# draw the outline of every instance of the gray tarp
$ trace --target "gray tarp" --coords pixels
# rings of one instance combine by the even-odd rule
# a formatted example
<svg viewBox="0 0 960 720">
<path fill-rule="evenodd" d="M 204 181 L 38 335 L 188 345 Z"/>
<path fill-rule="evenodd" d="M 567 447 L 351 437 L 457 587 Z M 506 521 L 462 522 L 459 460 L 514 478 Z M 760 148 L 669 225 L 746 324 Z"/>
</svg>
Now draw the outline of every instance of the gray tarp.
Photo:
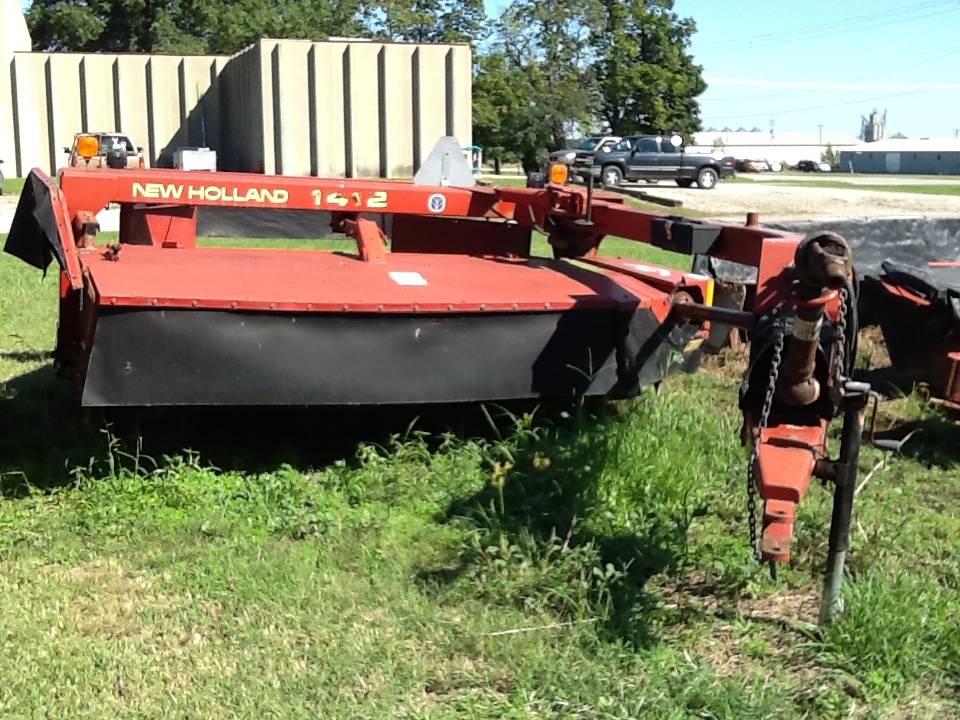
<svg viewBox="0 0 960 720">
<path fill-rule="evenodd" d="M 232 237 L 255 238 L 315 239 L 340 238 L 344 236 L 331 231 L 331 213 L 312 210 L 202 207 L 198 209 L 197 236 L 202 237 L 213 237 L 228 238 Z M 364 214 L 360 216 L 374 221 L 383 228 L 386 221 L 389 235 L 389 216 L 378 214 Z"/>
<path fill-rule="evenodd" d="M 833 230 L 849 240 L 854 252 L 854 262 L 859 277 L 881 273 L 881 265 L 885 260 L 897 265 L 922 267 L 931 261 L 960 261 L 960 218 L 902 218 L 898 219 L 873 219 L 768 223 L 771 228 L 806 234 L 812 231 Z"/>
</svg>

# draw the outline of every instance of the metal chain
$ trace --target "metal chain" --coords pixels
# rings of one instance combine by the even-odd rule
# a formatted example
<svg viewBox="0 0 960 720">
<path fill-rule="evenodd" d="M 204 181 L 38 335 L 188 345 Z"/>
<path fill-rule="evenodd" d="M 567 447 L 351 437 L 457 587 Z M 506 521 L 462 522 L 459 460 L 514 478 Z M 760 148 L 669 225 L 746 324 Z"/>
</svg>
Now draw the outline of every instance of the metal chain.
<svg viewBox="0 0 960 720">
<path fill-rule="evenodd" d="M 846 335 L 847 315 L 848 309 L 847 305 L 849 300 L 846 288 L 840 290 L 840 301 L 839 316 L 837 324 L 836 348 L 836 363 L 834 377 L 834 384 L 837 388 L 841 387 L 842 380 L 846 375 L 845 361 L 846 345 Z"/>
<path fill-rule="evenodd" d="M 747 477 L 747 507 L 750 543 L 757 561 L 761 559 L 761 551 L 758 534 L 756 467 L 758 461 L 762 435 L 767 426 L 776 388 L 785 340 L 785 333 L 783 325 L 778 320 L 777 327 L 777 332 L 766 393 L 760 416 L 757 425 L 757 434 L 754 441 L 749 461 Z"/>
</svg>

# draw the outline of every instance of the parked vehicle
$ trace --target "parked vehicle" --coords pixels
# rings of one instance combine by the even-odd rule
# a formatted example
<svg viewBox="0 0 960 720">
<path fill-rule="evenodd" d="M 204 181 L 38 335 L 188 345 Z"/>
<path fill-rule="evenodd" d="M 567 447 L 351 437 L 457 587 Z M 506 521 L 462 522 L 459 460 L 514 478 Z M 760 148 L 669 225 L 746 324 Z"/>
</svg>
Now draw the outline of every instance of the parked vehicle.
<svg viewBox="0 0 960 720">
<path fill-rule="evenodd" d="M 718 153 L 702 154 L 685 152 L 682 139 L 679 135 L 667 136 L 625 136 L 610 152 L 598 152 L 582 159 L 578 156 L 574 163 L 573 172 L 581 174 L 591 173 L 598 177 L 605 186 L 617 186 L 626 181 L 647 181 L 674 180 L 679 187 L 691 187 L 695 181 L 700 189 L 713 189 L 719 180 L 735 175 L 735 158 Z"/>
<path fill-rule="evenodd" d="M 620 136 L 596 136 L 585 138 L 576 148 L 555 151 L 549 154 L 550 161 L 564 161 L 571 165 L 579 155 L 585 157 L 590 153 L 607 151 L 620 141 Z"/>
<path fill-rule="evenodd" d="M 832 168 L 829 163 L 810 160 L 800 160 L 795 169 L 802 172 L 830 172 Z"/>
<path fill-rule="evenodd" d="M 736 170 L 739 172 L 766 172 L 771 170 L 771 166 L 764 160 L 752 160 L 738 159 L 736 162 Z"/>
<path fill-rule="evenodd" d="M 122 133 L 90 132 L 91 133 L 76 133 L 72 147 L 63 149 L 69 156 L 67 164 L 71 167 L 108 168 L 116 169 L 129 168 L 145 168 L 143 148 L 136 145 L 130 136 Z"/>
</svg>

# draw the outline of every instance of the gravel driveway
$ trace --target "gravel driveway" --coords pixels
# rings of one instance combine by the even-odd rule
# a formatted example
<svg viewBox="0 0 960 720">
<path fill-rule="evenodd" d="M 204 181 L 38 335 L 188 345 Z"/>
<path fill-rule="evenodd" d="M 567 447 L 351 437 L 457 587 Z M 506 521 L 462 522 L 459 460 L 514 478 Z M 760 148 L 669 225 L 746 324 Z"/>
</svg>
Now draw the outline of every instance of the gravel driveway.
<svg viewBox="0 0 960 720">
<path fill-rule="evenodd" d="M 830 220 L 846 218 L 911 217 L 960 217 L 960 196 L 938 195 L 813 187 L 781 186 L 775 182 L 732 183 L 720 182 L 714 190 L 684 189 L 663 182 L 657 185 L 645 185 L 636 186 L 652 195 L 681 200 L 684 208 L 705 212 L 718 219 L 743 220 L 747 211 L 758 211 L 761 222 L 780 220 Z"/>
</svg>

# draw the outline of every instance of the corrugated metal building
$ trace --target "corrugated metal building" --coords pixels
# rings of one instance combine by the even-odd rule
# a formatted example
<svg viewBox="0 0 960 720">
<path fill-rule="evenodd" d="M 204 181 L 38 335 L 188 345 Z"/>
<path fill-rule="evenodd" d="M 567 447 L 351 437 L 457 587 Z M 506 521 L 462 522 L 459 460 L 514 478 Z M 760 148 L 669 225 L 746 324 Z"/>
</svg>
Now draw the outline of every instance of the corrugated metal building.
<svg viewBox="0 0 960 720">
<path fill-rule="evenodd" d="M 846 172 L 960 175 L 960 139 L 950 138 L 910 139 L 898 139 L 892 138 L 870 143 L 862 143 L 840 153 L 840 170 Z"/>
<path fill-rule="evenodd" d="M 827 132 L 787 132 L 708 130 L 695 134 L 694 141 L 696 146 L 711 148 L 717 145 L 727 154 L 739 159 L 764 160 L 771 162 L 786 162 L 792 166 L 802 160 L 820 161 L 822 155 L 829 146 L 838 151 L 854 147 L 861 142 L 857 137 L 847 133 Z"/>
<path fill-rule="evenodd" d="M 12 94 L 10 65 L 14 52 L 30 51 L 31 40 L 22 9 L 17 0 L 0 0 L 0 59 L 3 63 L 0 73 L 0 143 L 0 150 L 6 157 L 0 156 L 7 164 L 13 161 L 8 149 L 13 133 L 13 118 L 9 100 Z M 8 166 L 5 170 L 7 174 L 14 174 Z"/>
</svg>

